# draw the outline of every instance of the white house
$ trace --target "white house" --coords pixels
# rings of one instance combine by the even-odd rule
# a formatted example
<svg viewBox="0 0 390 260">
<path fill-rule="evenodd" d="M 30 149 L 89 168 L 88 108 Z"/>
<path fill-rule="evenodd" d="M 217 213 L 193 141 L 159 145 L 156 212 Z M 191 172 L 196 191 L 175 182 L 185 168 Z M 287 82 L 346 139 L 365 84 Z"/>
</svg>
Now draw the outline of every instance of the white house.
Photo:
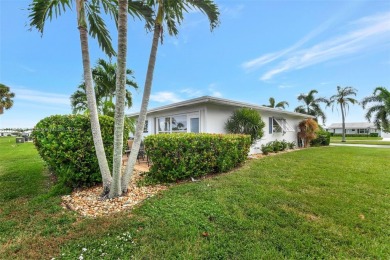
<svg viewBox="0 0 390 260">
<path fill-rule="evenodd" d="M 202 133 L 226 133 L 225 127 L 225 123 L 235 110 L 245 107 L 257 110 L 265 123 L 264 134 L 263 138 L 251 147 L 250 154 L 259 153 L 261 145 L 276 140 L 285 140 L 289 142 L 293 141 L 297 143 L 297 134 L 299 122 L 306 118 L 313 117 L 308 115 L 272 108 L 230 100 L 208 96 L 204 96 L 185 101 L 155 108 L 148 111 L 144 130 L 144 136 L 161 133 L 181 133 L 185 132 Z M 135 113 L 127 116 L 133 118 L 138 118 L 139 113 Z"/>
<path fill-rule="evenodd" d="M 379 136 L 381 136 L 381 132 L 373 123 L 365 122 L 356 122 L 354 123 L 345 123 L 345 133 L 348 134 L 365 134 L 370 135 L 370 133 L 378 133 Z M 327 127 L 327 131 L 331 133 L 338 134 L 342 134 L 342 123 L 334 123 Z"/>
</svg>

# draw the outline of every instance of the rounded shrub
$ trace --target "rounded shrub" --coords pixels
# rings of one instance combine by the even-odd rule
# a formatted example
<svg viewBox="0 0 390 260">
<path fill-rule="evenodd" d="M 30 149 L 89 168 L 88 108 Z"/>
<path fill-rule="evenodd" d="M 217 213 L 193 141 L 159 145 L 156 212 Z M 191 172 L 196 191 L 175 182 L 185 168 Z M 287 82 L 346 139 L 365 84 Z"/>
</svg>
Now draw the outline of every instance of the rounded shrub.
<svg viewBox="0 0 390 260">
<path fill-rule="evenodd" d="M 317 132 L 317 137 L 311 141 L 311 146 L 328 146 L 330 143 L 330 139 L 331 135 L 330 133 L 326 131 L 321 129 L 321 130 Z"/>
<path fill-rule="evenodd" d="M 92 136 L 90 121 L 89 117 L 84 115 L 55 115 L 43 119 L 37 124 L 32 133 L 34 139 L 34 143 L 40 155 L 57 177 L 59 182 L 69 187 L 90 186 L 101 182 L 101 176 Z M 110 168 L 112 167 L 114 132 L 114 118 L 106 116 L 100 116 L 99 119 L 104 146 L 106 155 Z M 129 126 L 125 123 L 124 136 L 124 144 L 129 131 Z"/>
<path fill-rule="evenodd" d="M 265 124 L 262 119 L 259 112 L 255 110 L 248 108 L 242 108 L 233 112 L 232 116 L 229 118 L 225 124 L 225 128 L 228 133 L 237 134 L 243 134 L 250 135 L 251 139 L 251 143 L 254 144 L 257 140 L 262 138 L 264 134 L 264 130 Z"/>
</svg>

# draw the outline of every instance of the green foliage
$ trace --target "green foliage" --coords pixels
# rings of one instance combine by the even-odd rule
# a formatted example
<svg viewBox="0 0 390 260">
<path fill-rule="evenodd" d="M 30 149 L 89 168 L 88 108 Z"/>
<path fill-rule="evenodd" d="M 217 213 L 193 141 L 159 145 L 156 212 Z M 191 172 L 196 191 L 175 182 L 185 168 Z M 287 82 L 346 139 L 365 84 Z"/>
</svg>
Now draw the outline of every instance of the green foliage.
<svg viewBox="0 0 390 260">
<path fill-rule="evenodd" d="M 311 141 L 311 146 L 328 146 L 330 143 L 330 138 L 331 134 L 328 132 L 322 129 L 316 133 L 317 137 Z"/>
<path fill-rule="evenodd" d="M 263 137 L 264 133 L 263 129 L 265 124 L 262 120 L 260 115 L 258 111 L 247 108 L 243 108 L 236 110 L 233 114 L 228 120 L 225 125 L 225 129 L 230 133 L 237 134 L 246 134 L 251 136 L 251 142 L 252 144 L 257 140 Z"/>
<path fill-rule="evenodd" d="M 262 153 L 265 155 L 266 155 L 274 151 L 272 143 L 267 143 L 266 145 L 262 145 L 261 148 Z"/>
<path fill-rule="evenodd" d="M 370 137 L 368 136 L 373 137 L 378 137 L 378 133 L 372 133 L 368 134 L 345 134 L 345 137 Z M 339 134 L 331 133 L 331 136 L 334 137 L 342 137 L 342 134 Z"/>
<path fill-rule="evenodd" d="M 56 115 L 45 118 L 38 123 L 33 131 L 34 143 L 40 155 L 57 177 L 59 182 L 66 186 L 71 187 L 89 186 L 101 182 L 101 176 L 94 146 L 89 117 L 82 115 Z M 99 119 L 106 155 L 110 166 L 112 165 L 114 132 L 114 119 L 107 116 L 100 116 Z M 129 131 L 126 123 L 124 134 L 124 141 L 125 141 Z"/>
<path fill-rule="evenodd" d="M 295 142 L 287 142 L 286 140 L 278 141 L 280 140 L 276 140 L 274 141 L 269 142 L 265 145 L 262 145 L 261 148 L 262 153 L 265 155 L 272 152 L 277 153 L 280 151 L 284 151 L 287 149 L 294 149 L 296 145 Z"/>
<path fill-rule="evenodd" d="M 148 157 L 153 163 L 150 169 L 149 177 L 161 181 L 173 181 L 193 177 L 198 177 L 213 173 L 225 172 L 237 166 L 245 161 L 249 152 L 251 142 L 249 136 L 245 135 L 200 134 L 185 133 L 183 134 L 163 134 L 147 136 L 144 141 Z"/>
</svg>

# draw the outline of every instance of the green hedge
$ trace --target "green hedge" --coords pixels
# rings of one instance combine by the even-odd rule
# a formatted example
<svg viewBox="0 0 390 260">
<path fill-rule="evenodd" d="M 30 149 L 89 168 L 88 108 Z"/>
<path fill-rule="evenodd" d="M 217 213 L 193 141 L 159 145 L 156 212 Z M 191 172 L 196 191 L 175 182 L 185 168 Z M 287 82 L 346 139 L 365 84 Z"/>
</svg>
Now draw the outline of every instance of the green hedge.
<svg viewBox="0 0 390 260">
<path fill-rule="evenodd" d="M 225 172 L 237 166 L 245 161 L 248 155 L 251 143 L 251 139 L 249 135 L 217 134 L 200 134 L 186 133 L 184 134 L 163 134 L 147 136 L 144 141 L 147 154 L 152 163 L 149 174 L 149 177 L 159 181 L 167 182 L 174 181 L 191 177 L 198 177 L 213 173 Z"/>
<path fill-rule="evenodd" d="M 69 187 L 90 186 L 101 182 L 101 176 L 93 142 L 89 117 L 82 115 L 56 115 L 45 118 L 38 123 L 33 131 L 34 143 L 40 155 L 57 177 L 59 182 Z M 100 116 L 99 118 L 104 146 L 110 169 L 112 166 L 114 130 L 114 118 L 106 116 Z M 126 125 L 124 133 L 124 144 L 128 135 L 129 127 Z"/>
<path fill-rule="evenodd" d="M 317 137 L 311 141 L 311 146 L 328 146 L 330 144 L 330 140 L 331 134 L 328 132 L 324 130 L 321 130 L 315 134 L 317 134 Z"/>
<path fill-rule="evenodd" d="M 347 134 L 344 136 L 349 137 L 378 137 L 379 135 L 379 133 L 371 133 L 369 134 Z M 330 133 L 331 136 L 337 137 L 341 137 L 342 135 L 343 134 L 338 134 Z"/>
</svg>

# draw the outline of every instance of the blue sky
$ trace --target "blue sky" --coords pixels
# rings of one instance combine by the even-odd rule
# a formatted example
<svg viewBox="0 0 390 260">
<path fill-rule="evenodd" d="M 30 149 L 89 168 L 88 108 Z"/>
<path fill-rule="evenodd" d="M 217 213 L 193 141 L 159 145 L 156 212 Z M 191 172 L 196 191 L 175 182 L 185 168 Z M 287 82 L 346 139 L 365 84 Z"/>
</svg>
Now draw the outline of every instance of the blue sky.
<svg viewBox="0 0 390 260">
<path fill-rule="evenodd" d="M 287 110 L 291 111 L 300 104 L 296 98 L 300 93 L 306 93 L 313 89 L 319 90 L 318 97 L 329 97 L 335 93 L 337 86 L 352 86 L 358 89 L 358 100 L 371 94 L 376 86 L 390 87 L 390 1 L 367 0 L 341 1 L 274 1 L 268 0 L 248 1 L 217 0 L 221 14 L 221 25 L 211 33 L 206 18 L 198 12 L 188 13 L 177 37 L 166 36 L 158 51 L 150 108 L 205 95 L 209 95 L 262 105 L 267 104 L 270 96 L 278 101 L 287 100 L 290 104 Z M 82 79 L 82 61 L 75 12 L 70 11 L 47 23 L 43 37 L 35 30 L 29 32 L 27 8 L 30 0 L 0 0 L 0 82 L 10 87 L 16 95 L 14 107 L 0 116 L 0 128 L 17 127 L 32 127 L 42 118 L 55 114 L 67 114 L 71 112 L 69 97 L 76 89 Z M 130 19 L 129 28 L 128 68 L 134 70 L 136 79 L 140 87 L 139 91 L 133 91 L 134 105 L 128 112 L 137 112 L 140 105 L 151 43 L 152 34 L 146 32 L 141 22 Z M 364 110 L 359 106 L 351 106 L 346 122 L 364 122 Z M 91 60 L 94 64 L 98 58 L 106 58 L 93 38 L 90 42 Z M 327 125 L 341 120 L 338 111 L 326 108 Z M 115 47 L 116 45 L 116 32 L 112 22 L 108 21 Z"/>
</svg>

